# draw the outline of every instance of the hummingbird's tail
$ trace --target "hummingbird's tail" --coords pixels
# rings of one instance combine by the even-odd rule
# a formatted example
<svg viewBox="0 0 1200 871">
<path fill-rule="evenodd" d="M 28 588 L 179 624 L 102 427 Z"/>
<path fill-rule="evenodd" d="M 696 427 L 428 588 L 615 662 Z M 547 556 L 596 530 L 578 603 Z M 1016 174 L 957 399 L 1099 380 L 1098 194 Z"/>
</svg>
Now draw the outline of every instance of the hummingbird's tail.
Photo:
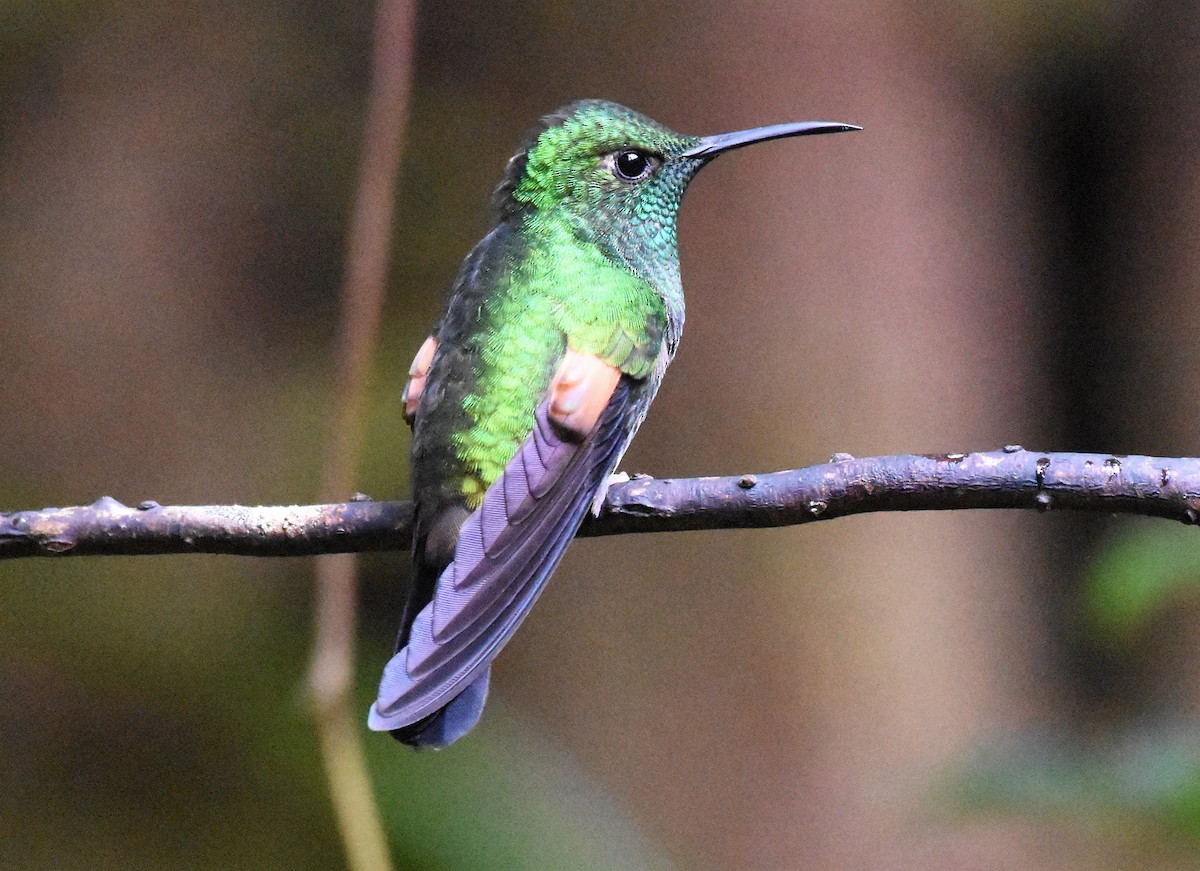
<svg viewBox="0 0 1200 871">
<path fill-rule="evenodd" d="M 414 588 L 408 598 L 394 653 L 399 654 L 408 643 L 414 619 L 433 597 L 438 578 L 454 558 L 459 530 L 469 513 L 464 507 L 453 505 L 434 512 L 432 521 L 422 524 L 414 548 Z M 439 710 L 412 723 L 390 730 L 389 734 L 398 741 L 416 749 L 442 749 L 467 734 L 479 721 L 487 698 L 490 675 L 490 665 L 459 695 Z"/>
<path fill-rule="evenodd" d="M 453 743 L 473 729 L 481 717 L 487 697 L 491 670 L 489 665 L 470 685 L 444 707 L 433 714 L 413 724 L 392 730 L 389 734 L 402 743 L 417 749 L 441 749 Z"/>
</svg>

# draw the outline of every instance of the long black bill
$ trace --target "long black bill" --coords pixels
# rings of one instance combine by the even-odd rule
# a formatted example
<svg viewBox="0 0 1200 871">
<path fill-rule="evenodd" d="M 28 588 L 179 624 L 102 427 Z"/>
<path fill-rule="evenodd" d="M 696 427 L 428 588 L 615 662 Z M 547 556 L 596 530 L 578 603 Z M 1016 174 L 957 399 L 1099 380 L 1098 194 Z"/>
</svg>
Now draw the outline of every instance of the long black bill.
<svg viewBox="0 0 1200 871">
<path fill-rule="evenodd" d="M 755 143 L 795 136 L 855 131 L 862 130 L 859 126 L 834 122 L 796 122 L 768 126 L 705 137 L 695 146 L 682 154 L 683 157 L 712 157 L 721 153 Z"/>
</svg>

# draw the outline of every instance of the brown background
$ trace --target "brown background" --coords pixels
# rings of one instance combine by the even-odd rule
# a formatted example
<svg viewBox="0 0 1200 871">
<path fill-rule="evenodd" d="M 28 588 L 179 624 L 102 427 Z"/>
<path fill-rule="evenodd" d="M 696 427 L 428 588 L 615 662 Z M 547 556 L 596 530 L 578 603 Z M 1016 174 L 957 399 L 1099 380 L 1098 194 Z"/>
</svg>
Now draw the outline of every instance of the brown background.
<svg viewBox="0 0 1200 871">
<path fill-rule="evenodd" d="M 574 97 L 610 97 L 698 135 L 783 120 L 826 119 L 863 124 L 865 133 L 766 145 L 720 160 L 689 191 L 680 230 L 689 315 L 682 350 L 625 467 L 665 476 L 765 471 L 854 455 L 987 449 L 1014 442 L 1040 448 L 1193 455 L 1197 387 L 1200 14 L 1184 3 L 498 3 L 470 10 L 432 3 L 422 10 L 389 302 L 361 489 L 381 498 L 406 495 L 406 437 L 397 402 L 406 369 L 462 256 L 487 227 L 486 198 L 512 148 L 535 117 Z M 1197 638 L 1185 618 L 1158 630 L 1133 659 L 1114 655 L 1085 634 L 1076 590 L 1093 553 L 1122 527 L 1102 518 L 961 513 L 862 517 L 797 529 L 580 541 L 498 666 L 488 716 L 471 740 L 441 755 L 415 757 L 377 735 L 366 739 L 398 860 L 407 868 L 1000 868 L 1189 867 L 1195 843 L 1089 800 L 977 813 L 944 793 L 975 753 L 1037 733 L 1074 746 L 1142 722 L 1193 713 Z M 366 3 L 107 3 L 8 3 L 0 13 L 0 491 L 5 508 L 82 503 L 106 493 L 127 502 L 302 502 L 313 498 L 330 385 L 329 348 L 365 91 L 371 9 Z M 0 567 L 0 856 L 4 868 L 330 868 L 342 860 L 298 686 L 308 655 L 310 564 L 202 557 L 11 563 Z M 368 557 L 360 684 L 365 707 L 399 616 L 402 554 Z"/>
</svg>

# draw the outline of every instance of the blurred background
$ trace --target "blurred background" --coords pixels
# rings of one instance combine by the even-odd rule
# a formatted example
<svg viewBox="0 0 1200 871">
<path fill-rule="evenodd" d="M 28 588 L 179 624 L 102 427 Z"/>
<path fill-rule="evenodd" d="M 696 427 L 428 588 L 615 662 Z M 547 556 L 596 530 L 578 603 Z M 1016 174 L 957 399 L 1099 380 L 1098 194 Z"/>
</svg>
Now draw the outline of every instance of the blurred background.
<svg viewBox="0 0 1200 871">
<path fill-rule="evenodd" d="M 764 145 L 718 161 L 690 189 L 679 226 L 689 317 L 680 355 L 624 467 L 663 476 L 746 473 L 824 462 L 831 455 L 1028 448 L 1197 456 L 1200 306 L 1200 8 L 1185 2 L 612 3 L 503 2 L 422 7 L 386 319 L 360 489 L 378 498 L 405 498 L 407 435 L 398 407 L 406 370 L 463 255 L 488 227 L 487 198 L 514 146 L 537 116 L 579 96 L 612 98 L 697 135 L 786 120 L 829 119 L 865 125 L 865 133 Z M 377 734 L 364 740 L 398 864 L 409 869 L 707 868 L 732 869 L 1186 868 L 1200 857 L 1200 609 L 1185 593 L 1200 574 L 1200 539 L 1180 526 L 1088 516 L 960 512 L 859 517 L 799 528 L 579 541 L 494 673 L 493 700 L 478 732 L 448 752 L 416 756 Z M 364 0 L 146 4 L 129 0 L 0 1 L 0 509 L 85 503 L 106 494 L 130 503 L 293 503 L 313 500 L 331 390 L 330 348 L 365 100 L 373 8 Z M 312 561 L 156 556 L 0 564 L 0 868 L 340 868 L 344 862 L 300 688 L 310 651 Z M 365 557 L 359 684 L 364 717 L 399 620 L 406 555 Z"/>
</svg>

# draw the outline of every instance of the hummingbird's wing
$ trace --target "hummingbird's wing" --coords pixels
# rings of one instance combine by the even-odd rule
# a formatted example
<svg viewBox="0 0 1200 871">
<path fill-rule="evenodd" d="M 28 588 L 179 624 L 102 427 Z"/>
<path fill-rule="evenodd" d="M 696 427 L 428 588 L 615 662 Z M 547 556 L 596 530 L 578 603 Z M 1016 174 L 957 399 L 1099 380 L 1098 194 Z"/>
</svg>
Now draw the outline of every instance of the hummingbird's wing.
<svg viewBox="0 0 1200 871">
<path fill-rule="evenodd" d="M 645 413 L 650 393 L 646 380 L 632 378 L 599 357 L 568 351 L 546 398 L 537 409 L 532 432 L 487 491 L 479 507 L 462 524 L 452 561 L 438 578 L 431 600 L 414 616 L 405 646 L 388 662 L 368 721 L 371 729 L 391 731 L 421 723 L 418 734 L 405 734 L 406 741 L 424 746 L 445 746 L 472 728 L 482 710 L 490 664 L 529 611 Z M 441 713 L 440 721 L 424 726 L 421 721 Z"/>
</svg>

